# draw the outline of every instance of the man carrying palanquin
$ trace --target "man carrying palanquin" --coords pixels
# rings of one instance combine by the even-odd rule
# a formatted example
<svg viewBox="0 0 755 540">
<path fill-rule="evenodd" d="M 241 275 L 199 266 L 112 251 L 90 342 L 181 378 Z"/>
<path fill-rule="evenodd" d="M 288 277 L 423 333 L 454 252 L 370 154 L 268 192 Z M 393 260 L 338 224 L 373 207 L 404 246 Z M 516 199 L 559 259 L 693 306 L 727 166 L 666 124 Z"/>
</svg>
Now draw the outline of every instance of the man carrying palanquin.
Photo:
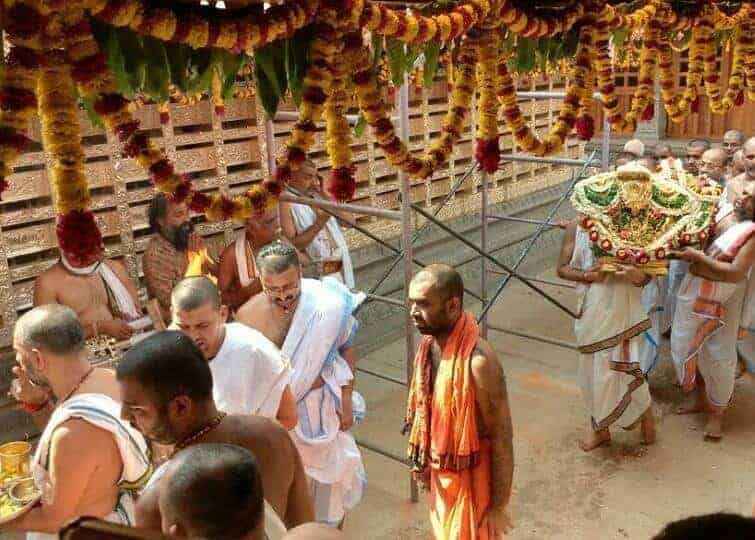
<svg viewBox="0 0 755 540">
<path fill-rule="evenodd" d="M 280 220 L 283 233 L 300 252 L 306 253 L 311 263 L 315 265 L 319 276 L 330 276 L 340 280 L 353 290 L 355 285 L 353 267 L 347 243 L 336 218 L 323 211 L 304 204 L 282 202 L 280 206 Z M 306 160 L 301 168 L 292 174 L 291 185 L 305 195 L 320 199 L 327 199 L 319 184 L 316 166 L 311 160 Z"/>
<path fill-rule="evenodd" d="M 172 455 L 155 472 L 138 500 L 136 510 L 136 525 L 148 529 L 161 530 L 159 499 L 162 483 L 174 462 L 172 458 L 182 449 L 208 443 L 223 443 L 237 445 L 250 451 L 257 459 L 264 489 L 265 499 L 289 528 L 313 520 L 312 505 L 307 488 L 306 478 L 298 452 L 287 431 L 273 420 L 258 415 L 230 414 L 218 410 L 213 398 L 213 380 L 209 366 L 201 351 L 187 335 L 176 331 L 163 331 L 153 334 L 126 351 L 116 369 L 116 373 L 122 396 L 122 417 L 130 422 L 151 442 L 172 447 Z"/>
<path fill-rule="evenodd" d="M 129 277 L 125 267 L 121 262 L 105 258 L 102 237 L 87 240 L 88 245 L 83 248 L 77 243 L 60 245 L 60 260 L 37 277 L 34 288 L 34 306 L 55 303 L 66 305 L 75 311 L 84 329 L 86 338 L 93 338 L 99 335 L 109 336 L 118 340 L 128 339 L 134 332 L 136 323 L 142 316 L 137 289 Z"/>
<path fill-rule="evenodd" d="M 51 402 L 55 403 L 30 464 L 35 484 L 42 494 L 41 504 L 4 527 L 17 530 L 36 531 L 26 536 L 30 540 L 57 538 L 57 532 L 69 521 L 80 516 L 92 516 L 127 525 L 134 523 L 134 491 L 144 485 L 151 471 L 146 442 L 141 435 L 120 419 L 119 390 L 112 370 L 90 367 L 83 329 L 73 310 L 55 303 L 33 308 L 16 322 L 13 341 L 18 366 L 13 394 L 20 399 L 28 399 L 30 385 L 47 390 Z M 31 408 L 29 402 L 23 402 L 25 410 L 45 407 L 43 402 Z"/>
<path fill-rule="evenodd" d="M 235 241 L 224 249 L 221 255 L 218 276 L 218 286 L 221 292 L 223 304 L 227 305 L 233 312 L 253 296 L 262 291 L 255 260 L 256 254 L 261 247 L 269 243 L 280 236 L 279 206 L 276 202 L 267 207 L 265 211 L 246 220 L 244 229 L 237 237 Z"/>
<path fill-rule="evenodd" d="M 216 266 L 207 253 L 207 247 L 203 239 L 195 233 L 186 202 L 173 201 L 163 193 L 156 193 L 149 206 L 148 215 L 150 226 L 153 234 L 145 250 L 142 262 L 145 283 L 149 296 L 157 299 L 160 307 L 161 313 L 165 321 L 170 321 L 170 296 L 174 286 L 191 272 L 189 259 L 200 258 L 197 275 L 217 274 Z"/>
<path fill-rule="evenodd" d="M 447 265 L 433 264 L 420 271 L 411 282 L 409 289 L 410 311 L 416 327 L 424 335 L 417 351 L 408 397 L 406 427 L 409 433 L 409 456 L 416 479 L 430 490 L 430 518 L 435 538 L 439 540 L 501 539 L 511 526 L 508 506 L 511 494 L 514 463 L 511 419 L 503 370 L 494 350 L 480 335 L 475 317 L 463 308 L 463 282 L 457 271 Z"/>
<path fill-rule="evenodd" d="M 363 399 L 353 390 L 354 380 L 355 354 L 352 346 L 358 323 L 351 313 L 364 297 L 353 294 L 334 278 L 326 278 L 322 281 L 302 278 L 298 256 L 294 247 L 286 241 L 276 241 L 259 250 L 257 261 L 264 294 L 255 296 L 238 311 L 237 320 L 256 329 L 277 345 L 290 360 L 293 372 L 291 386 L 296 401 L 299 423 L 291 433 L 304 463 L 315 505 L 316 520 L 340 527 L 348 509 L 352 508 L 362 499 L 365 483 L 365 474 L 360 452 L 349 430 L 355 419 L 364 414 Z"/>
<path fill-rule="evenodd" d="M 687 393 L 697 389 L 695 398 L 678 409 L 679 414 L 707 412 L 708 418 L 704 433 L 706 438 L 717 439 L 722 438 L 722 419 L 733 393 L 737 359 L 736 344 L 748 276 L 755 257 L 755 225 L 753 221 L 755 214 L 755 183 L 749 183 L 734 203 L 736 223 L 725 228 L 723 221 L 717 224 L 714 239 L 705 252 L 689 248 L 683 250 L 679 256 L 690 263 L 690 271 L 680 287 L 671 338 L 671 352 L 680 382 Z"/>
<path fill-rule="evenodd" d="M 190 277 L 178 283 L 172 294 L 173 326 L 188 335 L 202 351 L 209 363 L 213 378 L 213 393 L 216 404 L 220 409 L 232 414 L 256 414 L 276 419 L 289 431 L 297 424 L 296 404 L 289 385 L 291 374 L 289 363 L 278 348 L 259 332 L 238 322 L 226 323 L 229 309 L 221 304 L 220 294 L 215 284 L 205 277 Z"/>
</svg>

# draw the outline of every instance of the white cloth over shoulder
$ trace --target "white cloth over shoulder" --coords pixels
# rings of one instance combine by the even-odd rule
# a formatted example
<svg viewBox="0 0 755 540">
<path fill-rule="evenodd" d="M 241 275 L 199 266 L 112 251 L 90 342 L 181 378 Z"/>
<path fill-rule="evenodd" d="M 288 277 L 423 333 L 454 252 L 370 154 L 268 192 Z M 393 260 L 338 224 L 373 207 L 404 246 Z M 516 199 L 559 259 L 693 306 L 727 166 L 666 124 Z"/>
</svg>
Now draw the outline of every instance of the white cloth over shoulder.
<svg viewBox="0 0 755 540">
<path fill-rule="evenodd" d="M 355 286 L 355 281 L 352 261 L 349 252 L 348 245 L 335 217 L 331 217 L 327 222 L 324 230 L 320 231 L 306 249 L 307 253 L 313 261 L 341 258 L 342 264 L 343 282 L 352 290 Z M 316 219 L 316 213 L 310 206 L 295 203 L 290 205 L 294 224 L 299 234 L 306 230 L 314 224 Z M 327 237 L 328 233 L 336 246 L 336 250 L 332 250 L 331 245 Z"/>
<path fill-rule="evenodd" d="M 257 274 L 255 261 L 253 256 L 248 258 L 247 253 L 247 247 L 246 234 L 243 230 L 235 240 L 235 255 L 239 282 L 242 287 L 248 287 Z"/>
<path fill-rule="evenodd" d="M 259 332 L 240 323 L 227 323 L 225 327 L 225 336 L 222 344 L 215 357 L 209 363 L 213 378 L 213 394 L 218 409 L 231 414 L 253 414 L 275 419 L 279 408 L 283 392 L 290 382 L 291 372 L 288 360 L 276 346 Z"/>
<path fill-rule="evenodd" d="M 115 507 L 112 513 L 103 518 L 108 521 L 128 525 L 133 524 L 135 492 L 146 484 L 152 471 L 148 446 L 141 434 L 125 422 L 120 419 L 120 404 L 104 394 L 87 393 L 77 395 L 62 403 L 55 409 L 41 437 L 31 463 L 31 473 L 38 488 L 42 491 L 44 505 L 45 494 L 49 492 L 49 470 L 50 444 L 54 431 L 66 421 L 74 418 L 81 419 L 99 428 L 112 433 L 121 455 L 123 468 L 118 488 L 119 492 Z M 56 539 L 57 535 L 42 533 L 27 533 L 27 540 L 39 540 Z"/>
<path fill-rule="evenodd" d="M 341 387 L 353 381 L 353 373 L 339 351 L 349 345 L 358 327 L 353 311 L 365 298 L 363 294 L 353 294 L 339 281 L 326 277 L 321 281 L 303 278 L 301 296 L 282 349 L 291 360 L 293 373 L 291 388 L 297 402 L 298 424 L 292 432 L 292 437 L 300 453 L 314 499 L 316 520 L 336 526 L 343 518 L 346 510 L 354 507 L 362 498 L 366 481 L 361 455 L 351 433 L 340 431 Z M 353 399 L 355 416 L 361 416 L 364 410 L 356 410 L 363 401 L 355 391 Z M 319 388 L 310 390 L 319 377 L 325 384 Z"/>
<path fill-rule="evenodd" d="M 640 364 L 644 332 L 651 328 L 647 310 L 643 305 L 640 290 L 627 282 L 608 275 L 602 283 L 579 284 L 578 289 L 580 296 L 580 318 L 575 321 L 575 334 L 580 352 L 580 378 L 582 391 L 594 430 L 606 429 L 616 422 L 623 427 L 628 427 L 635 423 L 651 404 L 650 395 Z M 588 270 L 594 266 L 595 262 L 587 232 L 578 227 L 571 266 L 582 271 Z"/>
</svg>

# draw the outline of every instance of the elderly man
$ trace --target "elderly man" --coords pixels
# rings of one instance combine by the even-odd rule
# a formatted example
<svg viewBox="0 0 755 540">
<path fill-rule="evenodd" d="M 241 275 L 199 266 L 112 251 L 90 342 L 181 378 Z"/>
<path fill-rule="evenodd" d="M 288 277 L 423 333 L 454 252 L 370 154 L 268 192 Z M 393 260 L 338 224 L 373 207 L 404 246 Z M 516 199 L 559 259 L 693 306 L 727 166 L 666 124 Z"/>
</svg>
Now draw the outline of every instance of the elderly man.
<svg viewBox="0 0 755 540">
<path fill-rule="evenodd" d="M 409 432 L 409 454 L 415 476 L 430 490 L 430 518 L 435 538 L 439 540 L 460 539 L 501 538 L 512 525 L 508 507 L 511 494 L 514 463 L 511 420 L 504 374 L 494 349 L 481 337 L 474 315 L 463 310 L 463 281 L 457 271 L 446 265 L 434 264 L 425 268 L 414 277 L 409 288 L 410 311 L 416 327 L 424 336 L 417 351 L 412 379 L 409 388 L 406 428 Z"/>
<path fill-rule="evenodd" d="M 251 217 L 246 221 L 244 230 L 238 236 L 235 242 L 226 247 L 222 252 L 218 277 L 218 286 L 221 292 L 223 303 L 233 311 L 237 309 L 253 296 L 262 291 L 255 263 L 256 252 L 263 246 L 271 242 L 280 235 L 279 206 L 275 204 L 266 209 L 264 213 Z"/>
<path fill-rule="evenodd" d="M 176 455 L 165 475 L 158 498 L 163 533 L 170 538 L 199 540 L 208 539 L 239 540 L 279 540 L 286 534 L 286 528 L 270 505 L 264 500 L 261 476 L 255 457 L 246 449 L 235 445 L 214 443 L 191 446 L 181 451 Z"/>
<path fill-rule="evenodd" d="M 283 233 L 300 252 L 304 252 L 316 267 L 320 276 L 331 276 L 343 282 L 350 288 L 355 287 L 353 267 L 347 244 L 336 218 L 322 211 L 306 205 L 282 202 L 280 208 L 280 220 Z M 301 168 L 292 175 L 291 186 L 309 196 L 320 199 L 327 199 L 322 191 L 319 184 L 316 166 L 311 160 L 306 160 Z"/>
<path fill-rule="evenodd" d="M 133 519 L 133 492 L 145 483 L 151 471 L 147 446 L 142 436 L 119 418 L 118 389 L 112 371 L 90 367 L 82 327 L 73 310 L 56 303 L 32 309 L 17 321 L 13 340 L 20 378 L 47 389 L 57 404 L 40 438 L 31 465 L 31 472 L 35 483 L 42 492 L 42 503 L 5 527 L 17 530 L 37 531 L 27 536 L 28 540 L 57 538 L 57 531 L 70 520 L 83 515 L 105 518 L 109 521 L 131 524 Z"/>
<path fill-rule="evenodd" d="M 240 323 L 226 323 L 229 308 L 222 305 L 217 287 L 209 279 L 202 277 L 191 277 L 179 282 L 172 294 L 172 318 L 174 327 L 188 335 L 203 352 L 209 363 L 213 378 L 213 394 L 217 406 L 230 414 L 256 414 L 276 419 L 288 430 L 293 429 L 297 423 L 296 406 L 289 384 L 291 374 L 288 361 L 274 344 L 257 331 Z"/>
<path fill-rule="evenodd" d="M 745 166 L 743 157 L 744 151 L 741 149 L 735 152 L 732 158 L 730 167 L 727 168 L 727 178 L 730 179 L 737 177 L 745 172 Z"/>
<path fill-rule="evenodd" d="M 738 130 L 729 130 L 724 134 L 721 147 L 726 152 L 727 156 L 728 164 L 730 164 L 736 151 L 741 149 L 745 141 L 744 133 Z"/>
<path fill-rule="evenodd" d="M 296 400 L 299 423 L 291 434 L 301 455 L 313 495 L 317 520 L 335 526 L 343 522 L 346 510 L 355 506 L 362 498 L 365 482 L 365 475 L 360 453 L 353 437 L 348 431 L 357 417 L 363 414 L 363 398 L 353 391 L 355 355 L 352 345 L 358 324 L 351 313 L 363 299 L 363 295 L 354 295 L 337 280 L 326 278 L 322 281 L 302 278 L 297 252 L 289 242 L 276 241 L 260 250 L 257 261 L 264 293 L 253 298 L 237 312 L 237 320 L 258 330 L 279 347 L 291 360 L 293 373 L 291 386 Z"/>
<path fill-rule="evenodd" d="M 704 152 L 712 147 L 711 146 L 710 142 L 704 139 L 693 139 L 687 144 L 684 165 L 685 169 L 692 174 L 698 174 L 700 161 Z"/>
<path fill-rule="evenodd" d="M 289 528 L 312 520 L 313 512 L 299 455 L 286 430 L 273 420 L 255 415 L 229 415 L 218 410 L 213 398 L 213 382 L 210 368 L 201 351 L 187 335 L 174 331 L 164 331 L 152 335 L 128 350 L 117 367 L 117 377 L 123 398 L 122 417 L 137 427 L 148 440 L 163 445 L 172 445 L 174 454 L 185 448 L 206 443 L 226 443 L 240 446 L 250 451 L 258 459 L 266 500 Z M 137 505 L 136 520 L 138 527 L 161 530 L 159 499 L 162 483 L 172 463 L 172 457 L 158 468 L 140 497 Z"/>
<path fill-rule="evenodd" d="M 60 251 L 60 260 L 37 277 L 34 287 L 34 306 L 55 303 L 63 304 L 74 310 L 82 324 L 87 338 L 91 338 L 103 334 L 121 340 L 129 338 L 135 330 L 136 321 L 142 317 L 142 312 L 139 302 L 137 288 L 131 280 L 124 265 L 120 261 L 106 259 L 104 255 L 104 246 L 101 241 L 96 250 L 90 253 L 79 253 Z"/>
<path fill-rule="evenodd" d="M 724 229 L 721 222 L 717 224 L 715 240 L 705 252 L 686 247 L 679 256 L 690 263 L 690 269 L 679 290 L 671 337 L 671 352 L 680 382 L 687 393 L 697 388 L 696 398 L 678 409 L 679 414 L 708 412 L 708 420 L 704 432 L 706 439 L 720 439 L 722 435 L 722 419 L 733 392 L 737 359 L 736 343 L 748 275 L 755 257 L 755 223 L 755 183 L 749 183 L 734 203 L 736 224 Z"/>
<path fill-rule="evenodd" d="M 575 332 L 580 352 L 580 374 L 582 390 L 591 418 L 590 434 L 579 444 L 583 451 L 590 451 L 611 441 L 609 428 L 615 424 L 628 429 L 640 425 L 643 443 L 652 444 L 655 440 L 655 425 L 648 385 L 641 368 L 645 333 L 651 326 L 647 309 L 642 302 L 642 289 L 651 282 L 650 276 L 631 266 L 622 267 L 614 274 L 603 273 L 593 252 L 587 231 L 576 223 L 568 227 L 564 237 L 557 273 L 563 279 L 576 282 L 581 308 L 581 317 L 575 321 Z"/>
<path fill-rule="evenodd" d="M 635 158 L 639 158 L 645 155 L 645 144 L 639 139 L 631 139 L 624 144 L 623 151 L 633 154 Z"/>
<path fill-rule="evenodd" d="M 170 296 L 175 284 L 185 277 L 189 264 L 190 254 L 198 254 L 207 249 L 203 239 L 195 233 L 188 206 L 184 203 L 172 201 L 163 193 L 156 193 L 149 206 L 148 215 L 150 225 L 153 235 L 146 247 L 142 261 L 145 283 L 149 296 L 157 299 L 164 319 L 170 321 Z M 217 269 L 208 257 L 203 261 L 201 274 L 215 273 Z"/>
</svg>

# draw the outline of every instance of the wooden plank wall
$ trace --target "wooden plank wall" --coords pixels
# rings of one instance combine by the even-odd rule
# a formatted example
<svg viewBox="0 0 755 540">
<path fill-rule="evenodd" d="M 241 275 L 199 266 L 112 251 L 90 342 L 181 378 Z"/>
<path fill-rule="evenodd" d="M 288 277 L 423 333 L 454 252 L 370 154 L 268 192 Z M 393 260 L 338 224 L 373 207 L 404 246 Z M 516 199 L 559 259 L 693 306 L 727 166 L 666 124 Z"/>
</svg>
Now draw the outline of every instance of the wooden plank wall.
<svg viewBox="0 0 755 540">
<path fill-rule="evenodd" d="M 169 123 L 161 126 L 156 106 L 146 106 L 136 111 L 145 132 L 173 158 L 178 170 L 190 174 L 199 188 L 208 192 L 223 190 L 232 193 L 242 192 L 267 174 L 263 134 L 263 117 L 253 99 L 230 101 L 222 119 L 213 114 L 211 104 L 205 101 L 195 106 L 171 106 Z M 9 347 L 13 323 L 18 315 L 31 307 L 34 278 L 57 260 L 53 207 L 47 172 L 47 159 L 39 143 L 39 127 L 36 121 L 32 133 L 35 145 L 20 158 L 0 206 L 0 289 L 4 302 L 0 332 L 0 349 Z M 117 143 L 102 130 L 92 127 L 82 112 L 81 119 L 94 210 L 105 239 L 108 257 L 124 257 L 133 279 L 141 276 L 141 255 L 149 238 L 147 208 L 153 193 L 147 176 L 133 160 L 121 158 Z M 367 131 L 353 143 L 358 182 L 355 203 L 382 208 L 399 208 L 397 175 L 375 146 Z M 438 133 L 448 100 L 445 77 L 441 72 L 430 90 L 411 90 L 411 147 L 414 152 L 422 152 Z M 561 181 L 570 173 L 568 169 L 536 164 L 508 163 L 490 180 L 492 204 Z M 472 130 L 468 121 L 462 140 L 457 146 L 449 164 L 430 179 L 412 182 L 412 199 L 423 206 L 432 205 L 447 193 L 455 177 L 473 164 Z M 472 174 L 442 216 L 449 218 L 479 209 L 479 179 Z M 547 130 L 560 100 L 528 101 L 521 104 L 531 123 L 541 133 Z M 216 252 L 232 240 L 234 226 L 230 223 L 209 224 L 197 217 L 198 229 Z M 398 234 L 398 224 L 363 216 L 358 220 L 377 234 L 385 237 Z M 324 148 L 324 132 L 319 132 L 312 155 L 320 167 L 326 168 L 327 158 Z M 284 143 L 292 122 L 276 122 L 274 126 L 276 146 Z M 562 87 L 558 82 L 532 81 L 528 89 L 557 90 Z M 575 158 L 581 154 L 583 145 L 574 139 L 562 155 Z M 352 246 L 364 245 L 365 239 L 353 231 L 347 231 Z M 503 152 L 512 152 L 511 137 L 503 126 Z"/>
</svg>

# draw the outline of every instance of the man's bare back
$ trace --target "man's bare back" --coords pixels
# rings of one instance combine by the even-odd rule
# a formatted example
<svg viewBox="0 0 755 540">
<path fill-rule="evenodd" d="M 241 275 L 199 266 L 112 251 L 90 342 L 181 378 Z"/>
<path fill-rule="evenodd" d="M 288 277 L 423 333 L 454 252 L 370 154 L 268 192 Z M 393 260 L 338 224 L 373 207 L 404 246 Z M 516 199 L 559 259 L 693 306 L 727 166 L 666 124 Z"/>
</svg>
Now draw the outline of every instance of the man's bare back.
<svg viewBox="0 0 755 540">
<path fill-rule="evenodd" d="M 262 478 L 265 499 L 276 511 L 288 528 L 313 520 L 314 512 L 310 498 L 304 470 L 298 453 L 287 431 L 276 422 L 265 417 L 246 415 L 228 415 L 218 426 L 196 441 L 195 444 L 208 443 L 225 443 L 240 446 L 250 451 L 256 458 Z M 137 504 L 137 523 L 139 527 L 159 530 L 161 525 L 159 509 L 157 505 L 160 481 L 155 481 L 143 493 Z"/>
<path fill-rule="evenodd" d="M 68 271 L 58 262 L 39 276 L 35 282 L 34 293 L 34 306 L 53 303 L 63 304 L 74 310 L 78 316 L 88 335 L 93 335 L 92 324 L 96 322 L 114 320 L 114 316 L 110 310 L 107 291 L 101 277 L 96 273 L 84 276 L 74 274 Z M 120 262 L 110 260 L 105 263 L 111 268 L 131 294 L 137 306 L 138 304 L 138 294 L 129 277 L 124 266 Z"/>
<path fill-rule="evenodd" d="M 252 297 L 237 311 L 236 320 L 258 331 L 280 348 L 285 341 L 295 310 L 292 313 L 286 314 L 268 298 L 267 294 L 261 293 Z"/>
</svg>

